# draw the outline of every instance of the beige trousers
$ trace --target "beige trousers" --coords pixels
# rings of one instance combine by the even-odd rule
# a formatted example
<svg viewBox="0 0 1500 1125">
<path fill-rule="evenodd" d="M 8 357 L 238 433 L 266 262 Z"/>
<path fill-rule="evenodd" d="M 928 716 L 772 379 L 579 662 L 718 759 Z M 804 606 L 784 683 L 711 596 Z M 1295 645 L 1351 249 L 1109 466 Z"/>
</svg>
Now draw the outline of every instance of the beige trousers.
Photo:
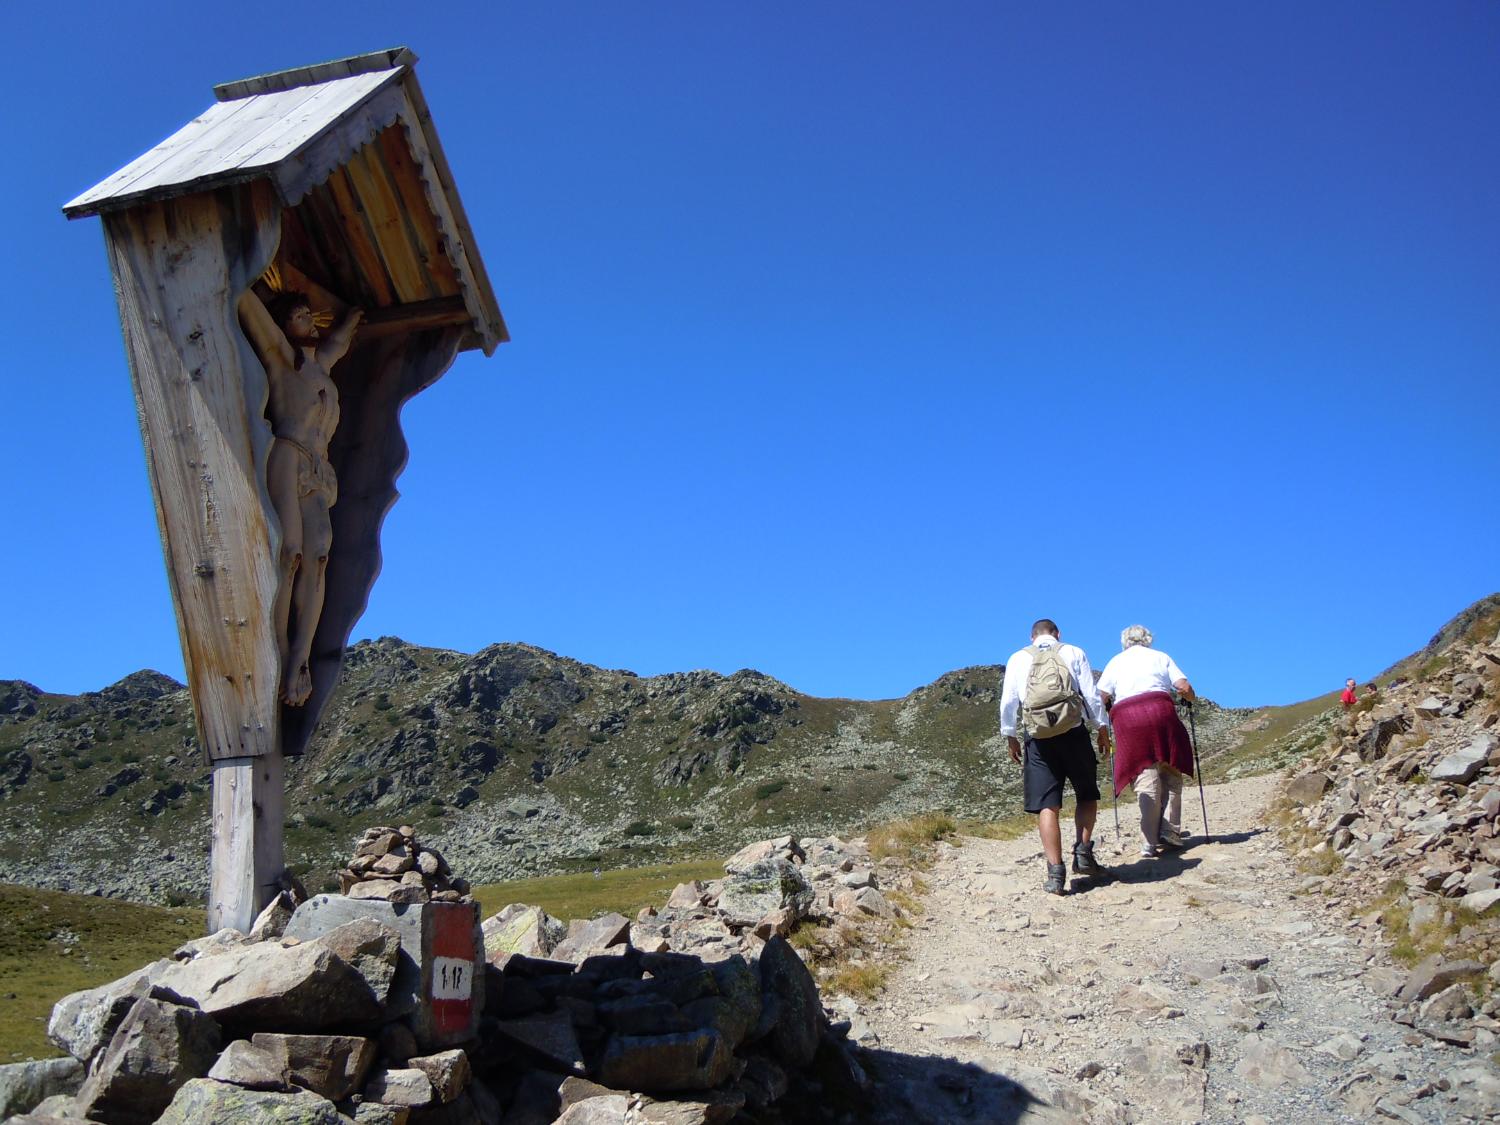
<svg viewBox="0 0 1500 1125">
<path fill-rule="evenodd" d="M 1175 836 L 1181 835 L 1181 811 L 1183 774 L 1164 762 L 1143 771 L 1135 780 L 1134 785 L 1141 817 L 1141 830 L 1148 846 L 1154 849 L 1159 845 L 1163 829 Z"/>
</svg>

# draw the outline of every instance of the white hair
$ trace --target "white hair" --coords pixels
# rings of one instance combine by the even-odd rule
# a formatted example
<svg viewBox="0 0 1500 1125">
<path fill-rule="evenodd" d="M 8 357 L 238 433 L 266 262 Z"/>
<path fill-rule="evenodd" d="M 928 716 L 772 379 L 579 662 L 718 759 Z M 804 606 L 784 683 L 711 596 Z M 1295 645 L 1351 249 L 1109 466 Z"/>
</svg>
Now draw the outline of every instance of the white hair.
<svg viewBox="0 0 1500 1125">
<path fill-rule="evenodd" d="M 1121 645 L 1123 650 L 1136 645 L 1151 647 L 1153 640 L 1153 635 L 1145 626 L 1137 624 L 1127 627 L 1121 634 Z"/>
</svg>

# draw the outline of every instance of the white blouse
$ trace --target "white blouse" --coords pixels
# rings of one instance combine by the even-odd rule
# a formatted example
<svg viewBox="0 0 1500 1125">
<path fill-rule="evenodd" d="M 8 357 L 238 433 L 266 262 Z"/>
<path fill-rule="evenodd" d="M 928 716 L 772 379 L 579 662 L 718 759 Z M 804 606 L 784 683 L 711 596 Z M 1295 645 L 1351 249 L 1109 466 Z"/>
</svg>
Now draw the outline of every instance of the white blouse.
<svg viewBox="0 0 1500 1125">
<path fill-rule="evenodd" d="M 1105 667 L 1097 683 L 1098 690 L 1111 696 L 1116 702 L 1147 692 L 1171 692 L 1175 681 L 1187 678 L 1167 654 L 1142 645 L 1133 645 L 1112 658 Z"/>
</svg>

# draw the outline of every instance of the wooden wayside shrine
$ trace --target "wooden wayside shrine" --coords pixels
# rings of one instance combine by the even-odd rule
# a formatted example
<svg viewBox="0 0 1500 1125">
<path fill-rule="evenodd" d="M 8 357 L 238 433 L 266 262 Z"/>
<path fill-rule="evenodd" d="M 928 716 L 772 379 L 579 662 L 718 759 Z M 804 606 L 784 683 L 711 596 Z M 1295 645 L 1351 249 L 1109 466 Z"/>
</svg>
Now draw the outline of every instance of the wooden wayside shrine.
<svg viewBox="0 0 1500 1125">
<path fill-rule="evenodd" d="M 441 377 L 461 350 L 490 353 L 509 337 L 415 74 L 415 55 L 399 48 L 221 85 L 216 103 L 173 135 L 64 207 L 67 217 L 102 216 L 154 499 L 201 743 L 213 767 L 212 866 L 207 928 L 247 928 L 282 883 L 283 758 L 303 753 L 340 674 L 344 648 L 380 569 L 379 532 L 408 453 L 398 420 L 403 403 Z M 319 331 L 300 338 L 291 326 L 310 314 Z M 305 311 L 274 319 L 294 291 Z"/>
</svg>

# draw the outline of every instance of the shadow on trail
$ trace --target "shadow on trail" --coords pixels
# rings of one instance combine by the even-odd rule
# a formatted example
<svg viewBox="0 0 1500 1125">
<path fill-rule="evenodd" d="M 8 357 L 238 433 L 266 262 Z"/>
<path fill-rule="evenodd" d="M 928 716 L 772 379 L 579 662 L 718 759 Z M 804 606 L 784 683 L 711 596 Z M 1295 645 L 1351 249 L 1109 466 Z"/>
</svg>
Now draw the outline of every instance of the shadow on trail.
<svg viewBox="0 0 1500 1125">
<path fill-rule="evenodd" d="M 1070 886 L 1070 892 L 1081 894 L 1117 883 L 1141 884 L 1167 881 L 1200 865 L 1203 861 L 1191 853 L 1207 845 L 1235 845 L 1242 844 L 1266 832 L 1265 827 L 1213 835 L 1206 839 L 1200 836 L 1189 839 L 1181 850 L 1169 851 L 1156 858 L 1144 857 L 1109 867 L 1109 877 L 1087 879 L 1075 876 Z"/>
<path fill-rule="evenodd" d="M 1095 880 L 1092 886 L 1106 886 L 1109 882 L 1148 883 L 1167 881 L 1200 865 L 1202 860 L 1188 856 L 1184 851 L 1155 858 L 1142 857 L 1132 862 L 1111 867 L 1112 880 Z"/>
<path fill-rule="evenodd" d="M 1200 846 L 1205 843 L 1220 844 L 1237 844 L 1244 843 L 1260 835 L 1266 834 L 1270 830 L 1262 826 L 1247 830 L 1230 833 L 1214 834 L 1206 841 L 1201 838 L 1195 838 L 1189 841 L 1190 848 L 1194 846 Z"/>
<path fill-rule="evenodd" d="M 899 1122 L 903 1125 L 941 1125 L 948 1122 L 982 1122 L 988 1125 L 1011 1125 L 1045 1102 L 1014 1080 L 997 1071 L 945 1057 L 908 1054 L 875 1047 L 861 1051 L 859 1060 L 879 1088 L 885 1091 L 874 1108 L 874 1115 L 861 1120 L 880 1125 Z"/>
</svg>

